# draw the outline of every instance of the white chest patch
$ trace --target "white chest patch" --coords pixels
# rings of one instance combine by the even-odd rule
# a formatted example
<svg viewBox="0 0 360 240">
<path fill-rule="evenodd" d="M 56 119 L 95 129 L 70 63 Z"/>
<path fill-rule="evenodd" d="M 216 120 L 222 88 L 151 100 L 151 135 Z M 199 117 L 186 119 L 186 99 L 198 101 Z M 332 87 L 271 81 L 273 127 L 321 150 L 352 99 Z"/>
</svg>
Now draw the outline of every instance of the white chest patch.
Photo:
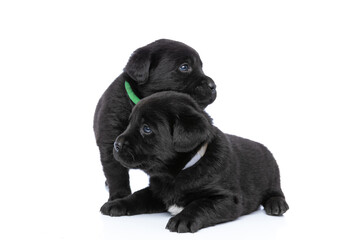
<svg viewBox="0 0 360 240">
<path fill-rule="evenodd" d="M 174 204 L 175 205 L 171 205 L 168 209 L 168 212 L 172 215 L 174 216 L 181 212 L 184 208 L 185 207 L 180 207 Z"/>
</svg>

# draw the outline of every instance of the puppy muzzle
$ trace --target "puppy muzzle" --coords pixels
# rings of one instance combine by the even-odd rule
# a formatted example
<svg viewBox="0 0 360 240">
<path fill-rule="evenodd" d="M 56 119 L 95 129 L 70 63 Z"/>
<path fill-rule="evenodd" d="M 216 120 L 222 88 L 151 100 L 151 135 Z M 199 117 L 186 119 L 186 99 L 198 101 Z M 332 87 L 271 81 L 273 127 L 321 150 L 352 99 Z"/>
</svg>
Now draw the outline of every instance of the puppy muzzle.
<svg viewBox="0 0 360 240">
<path fill-rule="evenodd" d="M 114 148 L 116 152 L 118 152 L 122 151 L 125 147 L 129 145 L 129 142 L 125 140 L 125 138 L 121 136 L 118 136 L 114 143 Z"/>
<path fill-rule="evenodd" d="M 212 94 L 216 94 L 216 85 L 212 79 L 210 79 L 207 83 L 209 88 L 210 88 Z"/>
<path fill-rule="evenodd" d="M 216 85 L 213 80 L 209 77 L 205 76 L 205 77 L 197 81 L 199 83 L 197 86 L 193 86 L 191 91 L 194 93 L 190 94 L 198 103 L 202 108 L 204 108 L 208 105 L 215 101 L 217 95 L 216 86 Z"/>
</svg>

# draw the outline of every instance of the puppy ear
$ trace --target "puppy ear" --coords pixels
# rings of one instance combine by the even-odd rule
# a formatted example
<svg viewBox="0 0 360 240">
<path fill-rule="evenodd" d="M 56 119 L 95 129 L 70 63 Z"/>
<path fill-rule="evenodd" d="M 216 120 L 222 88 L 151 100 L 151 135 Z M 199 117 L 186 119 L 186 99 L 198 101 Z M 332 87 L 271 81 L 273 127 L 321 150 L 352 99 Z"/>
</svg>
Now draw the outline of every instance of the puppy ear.
<svg viewBox="0 0 360 240">
<path fill-rule="evenodd" d="M 174 126 L 173 135 L 173 143 L 175 151 L 180 152 L 188 152 L 192 150 L 200 144 L 206 141 L 211 141 L 213 134 L 213 128 L 211 118 L 205 113 L 198 112 L 192 109 L 191 111 L 181 114 L 175 122 Z"/>
<path fill-rule="evenodd" d="M 145 83 L 147 81 L 149 74 L 150 65 L 151 59 L 150 61 L 151 55 L 150 50 L 147 48 L 143 47 L 136 50 L 131 56 L 124 70 L 131 78 L 139 84 Z"/>
</svg>

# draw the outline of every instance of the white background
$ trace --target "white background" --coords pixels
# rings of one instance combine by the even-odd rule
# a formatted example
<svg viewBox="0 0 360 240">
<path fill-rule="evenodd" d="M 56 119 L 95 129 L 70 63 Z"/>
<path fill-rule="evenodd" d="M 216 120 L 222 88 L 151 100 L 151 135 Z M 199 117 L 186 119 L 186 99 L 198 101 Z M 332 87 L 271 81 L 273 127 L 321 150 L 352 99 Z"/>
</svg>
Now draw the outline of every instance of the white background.
<svg viewBox="0 0 360 240">
<path fill-rule="evenodd" d="M 323 239 L 333 237 L 339 239 L 359 239 L 359 184 L 360 86 L 360 10 L 358 1 L 306 1 L 187 1 L 119 1 L 0 1 L 0 111 L 0 239 L 143 239 L 189 239 L 222 239 Z M 196 49 L 203 60 L 205 73 L 213 78 L 218 86 L 218 98 L 207 110 L 218 127 L 224 131 L 264 143 L 274 154 L 280 167 L 283 189 L 291 209 L 282 217 L 269 217 L 261 210 L 232 222 L 205 229 L 195 234 L 182 235 L 168 232 L 164 228 L 170 216 L 166 213 L 115 218 L 100 215 L 99 208 L 108 199 L 99 157 L 92 130 L 92 118 L 97 101 L 105 89 L 120 74 L 133 50 L 160 38 L 167 38 L 182 41 Z M 131 171 L 131 181 L 133 190 L 146 186 L 147 177 L 139 172 Z"/>
</svg>

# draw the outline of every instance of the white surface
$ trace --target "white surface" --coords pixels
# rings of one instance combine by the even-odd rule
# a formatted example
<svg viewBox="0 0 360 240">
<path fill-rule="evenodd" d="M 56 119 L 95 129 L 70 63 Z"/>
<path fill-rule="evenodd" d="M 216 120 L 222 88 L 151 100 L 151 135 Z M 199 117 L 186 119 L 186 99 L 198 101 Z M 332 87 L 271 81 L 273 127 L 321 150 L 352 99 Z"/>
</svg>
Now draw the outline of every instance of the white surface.
<svg viewBox="0 0 360 240">
<path fill-rule="evenodd" d="M 0 190 L 0 239 L 143 239 L 211 238 L 244 239 L 358 239 L 359 195 L 359 144 L 360 16 L 359 1 L 245 1 L 183 1 L 179 2 L 161 1 L 56 1 L 0 1 L 0 112 Z M 98 99 L 107 86 L 120 74 L 133 50 L 162 37 L 183 41 L 196 49 L 200 54 L 204 63 L 204 71 L 215 80 L 218 86 L 218 100 L 207 109 L 217 126 L 226 132 L 235 134 L 264 143 L 276 157 L 281 171 L 283 189 L 291 209 L 282 217 L 269 217 L 261 210 L 232 222 L 202 230 L 194 235 L 188 234 L 182 235 L 171 233 L 164 229 L 170 217 L 169 213 L 115 218 L 100 215 L 99 209 L 107 197 L 99 157 L 92 130 L 92 116 Z M 146 176 L 133 170 L 131 180 L 133 190 L 146 186 Z"/>
</svg>

